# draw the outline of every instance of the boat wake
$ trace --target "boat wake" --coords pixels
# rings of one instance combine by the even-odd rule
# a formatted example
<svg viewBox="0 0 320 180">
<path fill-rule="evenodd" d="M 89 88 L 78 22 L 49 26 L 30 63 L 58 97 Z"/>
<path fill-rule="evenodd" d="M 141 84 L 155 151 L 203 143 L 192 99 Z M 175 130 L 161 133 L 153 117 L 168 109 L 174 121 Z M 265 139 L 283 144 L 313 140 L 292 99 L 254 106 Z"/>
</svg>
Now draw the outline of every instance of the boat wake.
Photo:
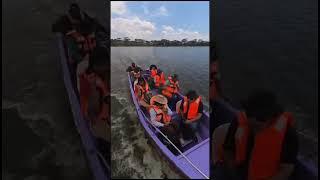
<svg viewBox="0 0 320 180">
<path fill-rule="evenodd" d="M 131 102 L 129 102 L 127 98 L 125 98 L 119 94 L 111 94 L 111 101 L 113 105 L 111 110 L 112 128 L 112 160 L 111 164 L 112 168 L 112 178 L 179 178 L 179 176 L 169 168 L 168 164 L 160 157 L 158 153 L 153 150 L 151 144 L 148 143 L 148 139 L 145 137 L 144 132 L 142 128 L 139 123 L 134 107 Z"/>
</svg>

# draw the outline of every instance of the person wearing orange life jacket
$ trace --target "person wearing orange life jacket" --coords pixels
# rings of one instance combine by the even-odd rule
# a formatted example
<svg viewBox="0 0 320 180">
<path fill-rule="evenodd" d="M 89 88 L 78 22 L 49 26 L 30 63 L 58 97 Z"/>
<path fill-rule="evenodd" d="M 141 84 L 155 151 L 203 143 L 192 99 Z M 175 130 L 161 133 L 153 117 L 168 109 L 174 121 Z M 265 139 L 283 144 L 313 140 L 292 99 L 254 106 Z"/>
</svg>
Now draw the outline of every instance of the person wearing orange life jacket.
<svg viewBox="0 0 320 180">
<path fill-rule="evenodd" d="M 149 108 L 150 95 L 150 91 L 148 83 L 141 77 L 139 77 L 135 86 L 134 84 L 134 93 L 137 98 L 140 105 L 146 108 Z"/>
<path fill-rule="evenodd" d="M 150 77 L 153 78 L 155 78 L 153 77 L 157 74 L 157 70 L 158 70 L 157 66 L 152 64 L 152 66 L 151 64 L 149 68 L 150 72 Z"/>
<path fill-rule="evenodd" d="M 155 88 L 159 88 L 164 85 L 165 81 L 165 76 L 163 72 L 163 70 L 162 72 L 159 68 L 157 71 L 157 73 L 154 77 L 154 84 Z"/>
<path fill-rule="evenodd" d="M 191 130 L 200 142 L 201 138 L 198 132 L 198 128 L 199 122 L 202 116 L 203 110 L 203 104 L 200 96 L 193 90 L 189 90 L 183 100 L 178 101 L 176 105 L 176 112 L 181 115 L 180 116 L 182 121 L 181 120 L 182 136 L 183 136 L 180 140 L 182 144 L 184 143 L 184 139 L 189 139 L 193 135 L 191 134 L 190 133 L 190 129 Z"/>
<path fill-rule="evenodd" d="M 92 23 L 88 22 L 84 22 L 80 24 L 80 27 L 79 31 L 74 29 L 66 33 L 67 37 L 69 37 L 74 41 L 78 48 L 79 53 L 84 57 L 86 55 L 92 52 L 93 50 L 96 46 L 96 42 L 94 26 Z"/>
<path fill-rule="evenodd" d="M 181 144 L 179 141 L 179 134 L 180 134 L 178 125 L 172 118 L 172 112 L 168 106 L 167 104 L 168 102 L 166 98 L 162 95 L 159 94 L 152 97 L 150 101 L 150 105 L 149 110 L 151 123 L 158 128 L 162 133 L 166 135 L 175 146 L 181 150 Z M 174 146 L 169 145 L 168 147 L 170 151 L 174 153 L 174 154 L 178 154 L 177 150 L 172 147 Z M 159 136 L 159 140 L 164 139 L 162 136 Z"/>
<path fill-rule="evenodd" d="M 179 89 L 180 89 L 178 80 L 178 76 L 175 74 L 172 76 L 168 76 L 168 79 L 165 84 L 166 85 L 165 89 L 162 90 L 162 94 L 166 96 L 168 98 L 172 98 L 177 92 L 178 94 Z"/>
<path fill-rule="evenodd" d="M 104 78 L 107 70 L 108 65 L 105 60 L 107 55 L 104 48 L 98 48 L 90 55 L 89 66 L 84 73 L 79 74 L 80 84 L 79 89 L 81 110 L 84 115 L 90 120 L 94 123 L 98 120 L 108 121 L 106 122 L 110 124 L 109 117 L 110 93 L 107 82 Z"/>
<path fill-rule="evenodd" d="M 292 114 L 284 111 L 282 106 L 278 103 L 274 94 L 268 91 L 263 90 L 259 90 L 248 97 L 248 99 L 242 103 L 246 112 L 239 112 L 236 120 L 231 123 L 226 135 L 222 153 L 219 154 L 218 162 L 234 173 L 234 177 L 241 177 L 246 180 L 261 180 L 278 179 L 284 180 L 289 179 L 293 172 L 295 165 L 298 149 L 298 142 L 296 133 L 293 124 L 294 124 Z"/>
</svg>

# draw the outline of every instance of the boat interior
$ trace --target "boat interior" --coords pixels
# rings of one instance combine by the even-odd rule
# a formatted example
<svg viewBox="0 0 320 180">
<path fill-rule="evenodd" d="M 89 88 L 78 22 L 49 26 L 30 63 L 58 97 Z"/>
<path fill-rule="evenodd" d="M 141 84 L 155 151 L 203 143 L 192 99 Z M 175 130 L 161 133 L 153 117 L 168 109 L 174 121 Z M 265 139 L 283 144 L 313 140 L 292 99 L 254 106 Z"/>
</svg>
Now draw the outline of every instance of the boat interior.
<svg viewBox="0 0 320 180">
<path fill-rule="evenodd" d="M 203 114 L 200 120 L 199 121 L 198 130 L 197 128 L 198 137 L 194 134 L 192 139 L 186 142 L 182 145 L 182 149 L 180 149 L 181 152 L 185 152 L 191 149 L 202 142 L 208 138 L 209 138 L 209 126 L 210 128 L 209 122 L 209 118 L 208 113 L 203 112 Z M 149 123 L 149 126 L 161 141 L 162 142 L 167 146 L 171 146 L 169 142 L 167 142 L 157 130 L 151 125 L 150 120 L 150 116 L 148 110 L 144 107 L 140 106 L 139 108 L 141 109 L 145 117 L 145 121 L 146 119 Z M 176 110 L 176 103 L 181 100 L 183 99 L 183 95 L 179 94 L 176 99 L 168 100 L 168 106 L 172 112 L 173 113 L 172 118 L 173 121 L 178 121 L 181 119 L 177 117 L 179 116 L 175 110 Z M 147 70 L 142 72 L 142 78 L 143 76 L 146 81 L 150 75 L 149 71 Z M 152 96 L 159 94 L 159 93 L 158 89 L 151 89 Z M 134 85 L 133 78 L 131 78 L 131 83 L 132 87 Z M 177 155 L 177 153 L 172 151 L 170 151 L 176 155 Z"/>
</svg>

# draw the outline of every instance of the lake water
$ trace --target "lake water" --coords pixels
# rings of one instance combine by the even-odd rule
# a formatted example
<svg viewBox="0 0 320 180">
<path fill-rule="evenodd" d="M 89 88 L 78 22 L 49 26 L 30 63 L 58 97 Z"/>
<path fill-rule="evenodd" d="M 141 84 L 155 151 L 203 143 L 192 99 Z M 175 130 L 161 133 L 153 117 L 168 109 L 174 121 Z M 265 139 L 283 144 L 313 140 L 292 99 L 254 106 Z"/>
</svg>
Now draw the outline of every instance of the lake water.
<svg viewBox="0 0 320 180">
<path fill-rule="evenodd" d="M 179 175 L 172 171 L 168 165 L 164 160 L 154 149 L 152 145 L 148 144 L 142 128 L 139 124 L 138 118 L 131 98 L 126 69 L 133 62 L 146 70 L 151 64 L 155 64 L 164 71 L 165 75 L 176 73 L 179 77 L 179 81 L 183 94 L 189 89 L 195 89 L 203 98 L 204 104 L 208 104 L 209 96 L 209 47 L 111 47 L 111 79 L 112 105 L 111 109 L 112 127 L 112 177 L 117 178 L 123 177 L 146 178 L 179 178 Z"/>
<path fill-rule="evenodd" d="M 259 87 L 263 87 L 274 91 L 285 106 L 286 110 L 293 112 L 296 120 L 296 126 L 298 130 L 300 139 L 300 154 L 317 165 L 318 163 L 318 0 L 312 0 L 305 1 L 293 0 L 272 1 L 256 0 L 245 0 L 243 1 L 217 1 L 212 9 L 214 26 L 214 38 L 217 43 L 218 51 L 220 55 L 220 62 L 221 78 L 224 93 L 235 101 L 239 101 L 242 98 L 246 97 L 253 88 Z"/>
</svg>

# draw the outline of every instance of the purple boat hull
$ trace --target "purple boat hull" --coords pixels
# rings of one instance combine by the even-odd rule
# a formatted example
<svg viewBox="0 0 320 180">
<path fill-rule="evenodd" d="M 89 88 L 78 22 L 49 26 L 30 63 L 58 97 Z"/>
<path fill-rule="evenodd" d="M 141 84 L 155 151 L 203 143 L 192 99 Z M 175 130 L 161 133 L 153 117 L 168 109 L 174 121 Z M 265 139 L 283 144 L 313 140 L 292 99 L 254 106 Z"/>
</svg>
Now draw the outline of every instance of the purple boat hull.
<svg viewBox="0 0 320 180">
<path fill-rule="evenodd" d="M 210 168 L 209 161 L 210 156 L 209 155 L 210 146 L 209 137 L 209 116 L 207 112 L 204 112 L 203 115 L 206 122 L 207 129 L 202 130 L 208 132 L 201 132 L 202 136 L 208 137 L 200 142 L 184 152 L 183 151 L 184 156 L 180 154 L 176 156 L 161 142 L 156 133 L 157 132 L 150 122 L 149 119 L 140 107 L 134 94 L 134 91 L 130 75 L 128 72 L 128 77 L 131 95 L 136 109 L 139 120 L 141 124 L 150 138 L 154 143 L 156 148 L 166 157 L 177 170 L 187 177 L 191 179 L 206 179 L 209 175 Z M 189 160 L 200 170 L 198 170 L 187 161 Z"/>
<path fill-rule="evenodd" d="M 109 166 L 97 148 L 97 145 L 94 137 L 88 126 L 88 120 L 83 117 L 80 109 L 80 105 L 76 90 L 74 88 L 72 80 L 70 74 L 70 70 L 68 66 L 67 51 L 63 35 L 58 33 L 58 43 L 62 68 L 64 82 L 68 95 L 69 101 L 73 115 L 74 122 L 82 141 L 83 148 L 87 158 L 87 161 L 92 172 L 93 176 L 95 180 L 103 180 L 110 179 L 110 173 Z"/>
</svg>

